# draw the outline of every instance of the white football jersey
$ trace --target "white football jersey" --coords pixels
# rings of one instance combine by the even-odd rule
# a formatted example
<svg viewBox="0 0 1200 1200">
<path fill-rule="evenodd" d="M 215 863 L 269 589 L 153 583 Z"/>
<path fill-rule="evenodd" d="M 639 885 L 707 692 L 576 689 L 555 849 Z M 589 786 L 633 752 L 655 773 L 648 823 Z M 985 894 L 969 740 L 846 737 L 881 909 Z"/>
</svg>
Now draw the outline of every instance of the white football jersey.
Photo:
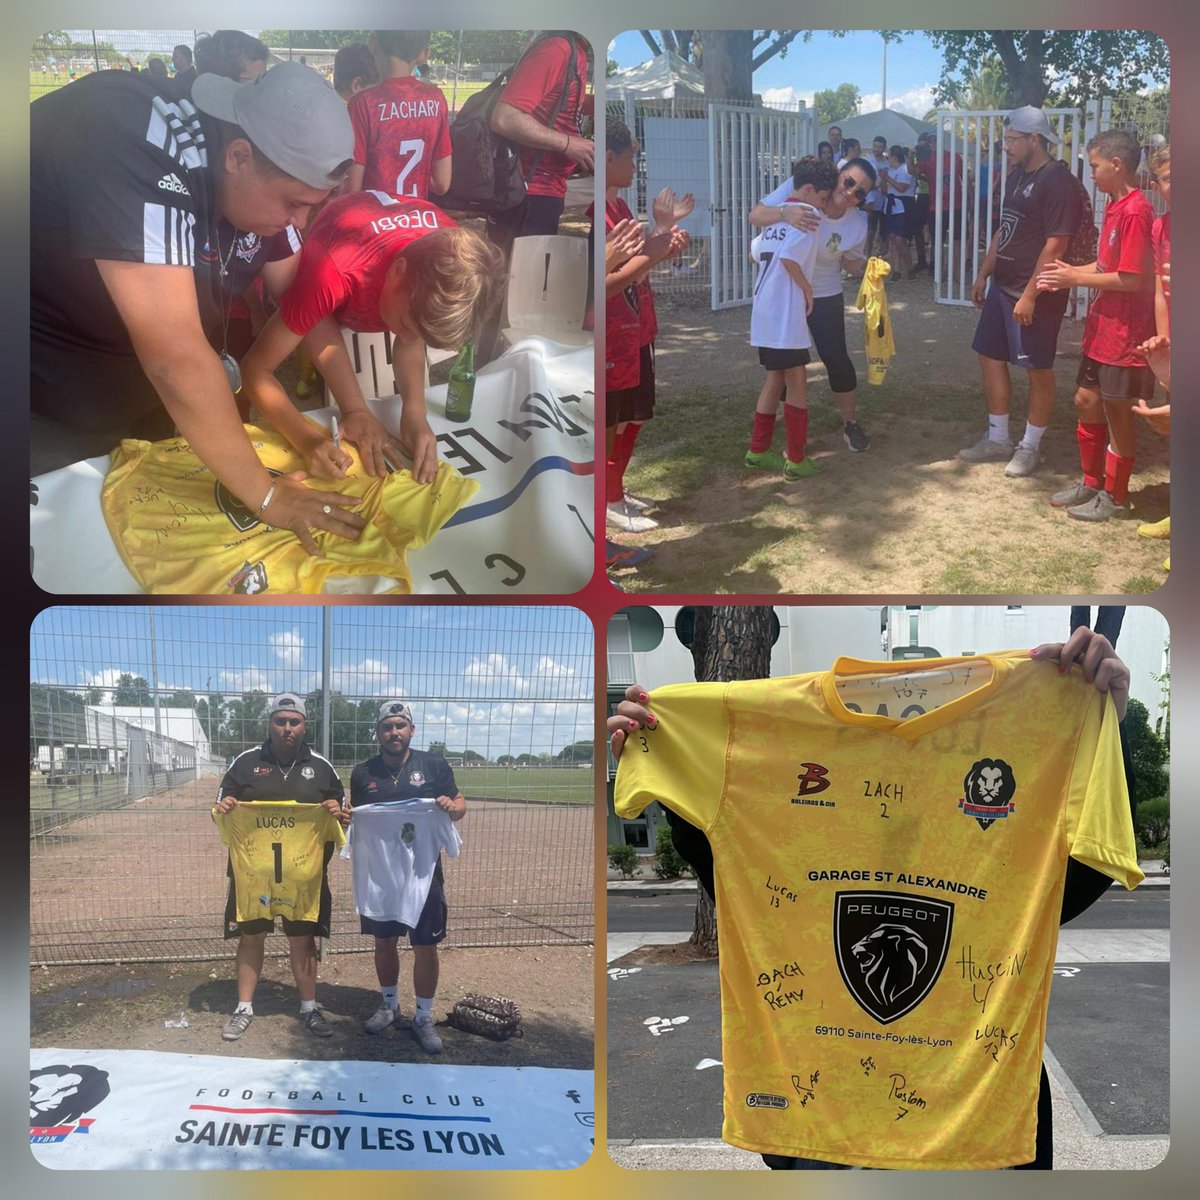
<svg viewBox="0 0 1200 1200">
<path fill-rule="evenodd" d="M 377 803 L 354 808 L 347 845 L 342 855 L 351 857 L 356 910 L 360 915 L 377 920 L 397 921 L 412 927 L 418 923 L 427 898 L 440 852 L 444 849 L 448 857 L 458 856 L 462 840 L 453 821 L 430 797 L 421 799 Z"/>
<path fill-rule="evenodd" d="M 804 349 L 811 345 L 807 322 L 807 307 L 804 292 L 784 267 L 783 260 L 795 261 L 811 284 L 817 242 L 812 235 L 781 221 L 764 228 L 754 240 L 754 255 L 759 267 L 752 304 L 750 339 L 755 348 Z"/>
</svg>

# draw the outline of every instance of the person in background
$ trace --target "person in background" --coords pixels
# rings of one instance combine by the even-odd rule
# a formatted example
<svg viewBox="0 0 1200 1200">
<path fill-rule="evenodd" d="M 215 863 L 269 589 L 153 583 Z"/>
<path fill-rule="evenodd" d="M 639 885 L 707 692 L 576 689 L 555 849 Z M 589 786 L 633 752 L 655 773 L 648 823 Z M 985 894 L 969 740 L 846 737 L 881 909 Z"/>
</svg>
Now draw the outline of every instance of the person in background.
<svg viewBox="0 0 1200 1200">
<path fill-rule="evenodd" d="M 269 50 L 264 42 L 240 30 L 230 29 L 199 36 L 195 48 L 195 66 L 197 72 L 218 74 L 239 83 L 245 83 L 263 74 L 268 68 Z"/>
<path fill-rule="evenodd" d="M 909 242 L 910 211 L 913 201 L 914 180 L 907 167 L 908 152 L 904 146 L 892 145 L 888 152 L 888 169 L 884 213 L 884 231 L 887 236 L 892 271 L 890 279 L 898 281 L 911 275 L 911 256 Z"/>
<path fill-rule="evenodd" d="M 817 146 L 817 158 L 823 161 L 834 161 L 834 149 L 832 145 L 829 141 L 820 141 Z"/>
<path fill-rule="evenodd" d="M 186 99 L 190 97 L 192 85 L 197 77 L 197 71 L 193 63 L 193 53 L 191 48 L 184 44 L 179 44 L 174 47 L 172 54 L 174 73 L 172 80 L 176 96 L 181 99 Z"/>
<path fill-rule="evenodd" d="M 333 66 L 333 88 L 346 104 L 362 90 L 373 86 L 380 81 L 378 65 L 369 47 L 364 43 L 352 43 L 341 47 L 336 53 Z"/>
</svg>

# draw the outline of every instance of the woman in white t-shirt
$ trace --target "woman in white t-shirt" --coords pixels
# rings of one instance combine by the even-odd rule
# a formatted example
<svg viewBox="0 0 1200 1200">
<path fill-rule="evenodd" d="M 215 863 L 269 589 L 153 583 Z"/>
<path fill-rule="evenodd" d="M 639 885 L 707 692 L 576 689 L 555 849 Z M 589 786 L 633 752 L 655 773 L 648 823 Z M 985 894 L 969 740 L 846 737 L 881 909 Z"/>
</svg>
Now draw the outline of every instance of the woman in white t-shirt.
<svg viewBox="0 0 1200 1200">
<path fill-rule="evenodd" d="M 892 271 L 890 279 L 898 281 L 911 274 L 911 256 L 909 242 L 909 210 L 915 199 L 915 181 L 907 166 L 907 149 L 899 145 L 892 145 L 888 151 L 889 164 L 884 212 L 884 220 Z"/>
<path fill-rule="evenodd" d="M 843 268 L 860 276 L 865 265 L 868 218 L 861 206 L 877 181 L 873 167 L 864 159 L 858 156 L 842 164 L 837 185 L 825 208 L 817 234 L 817 254 L 810 281 L 813 299 L 808 323 L 814 349 L 825 366 L 843 426 L 843 437 L 849 450 L 856 452 L 867 450 L 870 441 L 856 418 L 857 374 L 846 344 L 845 307 L 841 274 Z M 757 204 L 748 216 L 752 225 L 761 228 L 784 219 L 796 225 L 803 219 L 797 207 L 783 205 L 791 193 L 791 180 L 787 181 Z"/>
</svg>

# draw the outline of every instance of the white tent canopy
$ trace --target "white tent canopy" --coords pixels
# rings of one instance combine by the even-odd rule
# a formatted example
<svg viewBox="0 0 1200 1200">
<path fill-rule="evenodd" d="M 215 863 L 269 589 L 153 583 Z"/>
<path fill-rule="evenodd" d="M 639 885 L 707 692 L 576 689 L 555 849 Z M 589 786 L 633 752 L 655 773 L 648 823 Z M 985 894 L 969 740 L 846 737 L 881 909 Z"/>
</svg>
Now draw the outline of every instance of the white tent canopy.
<svg viewBox="0 0 1200 1200">
<path fill-rule="evenodd" d="M 844 138 L 857 138 L 869 153 L 873 139 L 877 136 L 886 137 L 889 146 L 896 144 L 911 146 L 915 143 L 919 134 L 924 132 L 935 133 L 937 128 L 933 123 L 887 108 L 830 123 L 840 127 Z M 828 140 L 828 126 L 823 126 L 818 140 Z"/>
<path fill-rule="evenodd" d="M 671 99 L 679 96 L 704 94 L 703 75 L 698 68 L 671 52 L 665 52 L 648 61 L 614 73 L 606 78 L 606 92 L 609 99 L 621 99 L 625 97 Z"/>
</svg>

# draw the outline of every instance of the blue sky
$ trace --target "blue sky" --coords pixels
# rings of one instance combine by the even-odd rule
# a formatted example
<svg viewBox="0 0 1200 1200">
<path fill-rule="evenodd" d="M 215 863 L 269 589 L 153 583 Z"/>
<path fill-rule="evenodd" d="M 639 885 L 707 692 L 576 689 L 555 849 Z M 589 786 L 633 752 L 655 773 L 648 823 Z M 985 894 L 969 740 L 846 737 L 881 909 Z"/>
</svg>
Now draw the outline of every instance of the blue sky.
<svg viewBox="0 0 1200 1200">
<path fill-rule="evenodd" d="M 768 103 L 801 99 L 811 105 L 813 92 L 848 82 L 859 85 L 862 98 L 861 113 L 871 112 L 881 107 L 882 71 L 882 38 L 871 31 L 850 31 L 839 39 L 818 30 L 807 43 L 797 39 L 788 47 L 786 59 L 777 55 L 755 73 L 753 85 Z M 933 90 L 940 75 L 941 55 L 922 31 L 913 31 L 901 43 L 888 46 L 887 63 L 887 106 L 922 118 L 933 105 Z M 619 35 L 610 46 L 609 55 L 623 68 L 648 60 L 652 52 L 637 30 Z"/>
<path fill-rule="evenodd" d="M 406 697 L 414 707 L 419 746 L 437 738 L 458 749 L 467 744 L 492 758 L 501 753 L 556 751 L 571 742 L 593 736 L 593 626 L 584 614 L 566 607 L 361 606 L 332 608 L 331 687 L 352 699 Z M 40 614 L 31 629 L 31 679 L 39 683 L 110 689 L 124 671 L 153 681 L 151 621 L 160 695 L 177 689 L 235 695 L 247 690 L 307 692 L 319 685 L 323 608 L 248 606 L 138 607 L 54 607 Z"/>
</svg>

